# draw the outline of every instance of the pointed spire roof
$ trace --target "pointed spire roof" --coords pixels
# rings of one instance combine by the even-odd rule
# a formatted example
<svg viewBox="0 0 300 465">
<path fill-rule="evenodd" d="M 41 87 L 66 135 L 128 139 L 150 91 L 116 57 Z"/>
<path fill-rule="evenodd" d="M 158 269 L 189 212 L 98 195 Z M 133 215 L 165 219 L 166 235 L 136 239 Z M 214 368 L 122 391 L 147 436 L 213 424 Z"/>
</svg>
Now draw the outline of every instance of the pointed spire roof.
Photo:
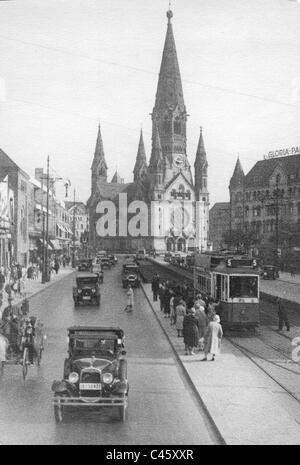
<svg viewBox="0 0 300 465">
<path fill-rule="evenodd" d="M 113 177 L 111 181 L 111 183 L 122 183 L 122 179 L 118 173 L 117 170 L 116 170 Z"/>
<path fill-rule="evenodd" d="M 178 104 L 181 108 L 185 108 L 184 103 L 182 85 L 178 61 L 172 25 L 171 18 L 173 17 L 173 13 L 170 9 L 167 13 L 168 21 L 167 30 L 161 64 L 157 89 L 155 107 L 157 109 L 163 107 L 166 105 L 176 106 Z"/>
<path fill-rule="evenodd" d="M 98 132 L 97 139 L 94 156 L 93 164 L 94 166 L 95 162 L 99 163 L 100 159 L 107 170 L 107 166 L 105 158 L 103 143 L 102 139 L 100 123 L 99 122 L 98 128 Z"/>
<path fill-rule="evenodd" d="M 240 161 L 239 156 L 238 156 L 234 171 L 230 181 L 230 188 L 232 188 L 240 186 L 243 184 L 244 178 L 245 177 L 243 169 Z"/>
<path fill-rule="evenodd" d="M 149 165 L 151 171 L 155 171 L 160 170 L 163 168 L 164 161 L 162 149 L 161 144 L 158 127 L 156 124 L 154 127 L 154 132 L 152 142 L 152 150 L 151 157 Z"/>
<path fill-rule="evenodd" d="M 140 172 L 143 167 L 147 168 L 147 163 L 145 149 L 142 130 L 141 128 L 137 155 L 134 169 L 133 174 L 134 172 L 134 180 L 137 180 L 138 177 Z"/>
<path fill-rule="evenodd" d="M 205 150 L 203 136 L 202 127 L 200 127 L 200 135 L 198 145 L 194 166 L 202 166 L 207 163 L 206 151 Z"/>
</svg>

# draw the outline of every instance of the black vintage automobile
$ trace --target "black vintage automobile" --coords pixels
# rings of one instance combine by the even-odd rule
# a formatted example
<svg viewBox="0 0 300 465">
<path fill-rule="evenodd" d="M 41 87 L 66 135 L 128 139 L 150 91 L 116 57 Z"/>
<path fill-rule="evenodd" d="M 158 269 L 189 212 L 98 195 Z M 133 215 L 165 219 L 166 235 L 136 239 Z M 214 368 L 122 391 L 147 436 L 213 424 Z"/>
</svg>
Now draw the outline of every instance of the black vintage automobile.
<svg viewBox="0 0 300 465">
<path fill-rule="evenodd" d="M 279 278 L 279 272 L 277 267 L 272 265 L 264 265 L 261 272 L 261 275 L 263 279 L 270 279 L 274 280 L 277 278 Z"/>
<path fill-rule="evenodd" d="M 132 262 L 123 265 L 122 283 L 123 287 L 123 288 L 127 288 L 129 284 L 133 287 L 140 287 L 139 269 L 137 264 Z"/>
<path fill-rule="evenodd" d="M 101 257 L 100 261 L 102 269 L 106 268 L 110 269 L 112 265 L 111 266 L 111 262 L 109 258 L 110 257 Z"/>
<path fill-rule="evenodd" d="M 127 378 L 127 362 L 125 358 L 126 352 L 124 348 L 124 333 L 122 329 L 115 327 L 101 327 L 73 326 L 68 329 L 68 358 L 65 359 L 64 366 L 63 380 L 59 381 L 55 380 L 52 385 L 54 410 L 54 414 L 56 422 L 63 422 L 66 410 L 71 407 L 93 407 L 93 411 L 98 407 L 117 407 L 121 421 L 125 421 L 128 402 L 128 396 L 129 386 Z"/>
<path fill-rule="evenodd" d="M 98 275 L 93 273 L 82 273 L 76 277 L 76 286 L 73 287 L 73 298 L 75 306 L 77 306 L 81 303 L 89 302 L 95 305 L 99 305 L 101 296 L 100 294 L 99 279 Z"/>
<path fill-rule="evenodd" d="M 92 264 L 93 260 L 91 259 L 83 258 L 85 259 L 80 259 L 77 264 L 77 267 L 78 271 L 82 271 L 84 272 L 88 271 L 92 271 Z"/>
<path fill-rule="evenodd" d="M 118 261 L 117 257 L 115 257 L 117 256 L 113 254 L 109 254 L 108 257 L 108 258 L 110 261 L 111 265 L 115 265 Z"/>
</svg>

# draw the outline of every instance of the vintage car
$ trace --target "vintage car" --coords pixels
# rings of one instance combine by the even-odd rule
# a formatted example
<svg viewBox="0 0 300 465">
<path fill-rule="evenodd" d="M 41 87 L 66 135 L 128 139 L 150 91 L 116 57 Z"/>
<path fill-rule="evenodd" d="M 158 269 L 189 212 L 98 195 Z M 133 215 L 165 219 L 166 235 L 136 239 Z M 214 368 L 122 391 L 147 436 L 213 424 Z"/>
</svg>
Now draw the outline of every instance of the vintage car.
<svg viewBox="0 0 300 465">
<path fill-rule="evenodd" d="M 277 278 L 279 278 L 279 273 L 277 267 L 272 265 L 264 265 L 261 271 L 261 275 L 263 279 L 270 279 L 274 280 Z"/>
<path fill-rule="evenodd" d="M 118 260 L 116 256 L 114 254 L 110 254 L 109 253 L 108 258 L 110 261 L 111 265 L 115 265 L 116 264 Z"/>
<path fill-rule="evenodd" d="M 91 271 L 98 276 L 98 282 L 102 284 L 104 279 L 104 274 L 100 263 L 96 263 L 98 262 L 97 261 L 93 262 L 92 269 Z"/>
<path fill-rule="evenodd" d="M 59 381 L 55 380 L 52 385 L 54 410 L 54 414 L 56 422 L 63 422 L 66 410 L 71 407 L 93 407 L 93 412 L 98 407 L 112 407 L 118 409 L 121 421 L 125 421 L 128 402 L 128 396 L 129 386 L 127 378 L 127 362 L 125 358 L 126 352 L 124 348 L 124 333 L 122 329 L 115 327 L 101 327 L 73 326 L 68 329 L 68 356 L 65 360 L 64 365 L 63 380 Z"/>
<path fill-rule="evenodd" d="M 102 257 L 100 261 L 102 269 L 106 268 L 110 269 L 111 267 L 111 262 L 109 258 L 107 257 Z"/>
<path fill-rule="evenodd" d="M 93 273 L 82 273 L 76 277 L 76 286 L 73 287 L 73 298 L 75 306 L 78 306 L 81 302 L 84 303 L 89 302 L 96 305 L 100 305 L 100 297 L 101 299 L 99 283 L 97 274 Z"/>
<path fill-rule="evenodd" d="M 92 259 L 91 259 L 83 258 L 85 259 L 80 259 L 77 264 L 77 268 L 79 272 L 80 271 L 86 272 L 87 271 L 91 271 L 92 267 Z"/>
<path fill-rule="evenodd" d="M 133 262 L 129 262 L 124 264 L 123 267 L 122 282 L 123 288 L 127 288 L 129 284 L 133 287 L 140 287 L 139 269 L 137 264 Z"/>
</svg>

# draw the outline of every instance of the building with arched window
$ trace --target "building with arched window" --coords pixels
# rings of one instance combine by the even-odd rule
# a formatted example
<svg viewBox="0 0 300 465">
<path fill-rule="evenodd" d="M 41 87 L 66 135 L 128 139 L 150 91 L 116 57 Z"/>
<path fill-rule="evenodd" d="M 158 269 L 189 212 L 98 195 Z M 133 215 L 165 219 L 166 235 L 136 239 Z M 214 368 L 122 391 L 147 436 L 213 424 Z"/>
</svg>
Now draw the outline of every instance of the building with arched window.
<svg viewBox="0 0 300 465">
<path fill-rule="evenodd" d="M 142 130 L 140 136 L 136 160 L 133 172 L 133 182 L 124 183 L 116 172 L 110 183 L 107 178 L 107 164 L 105 158 L 101 130 L 99 125 L 95 152 L 91 169 L 91 195 L 87 203 L 90 223 L 89 234 L 90 245 L 96 248 L 115 250 L 133 250 L 137 248 L 152 248 L 163 251 L 170 247 L 174 250 L 192 248 L 202 250 L 207 250 L 209 223 L 209 197 L 207 181 L 207 170 L 208 166 L 202 131 L 200 133 L 197 151 L 195 157 L 193 174 L 187 152 L 186 128 L 188 116 L 184 101 L 182 84 L 172 24 L 173 13 L 169 10 L 167 14 L 168 22 L 158 81 L 154 107 L 151 114 L 152 122 L 152 142 L 150 160 L 147 162 Z M 138 237 L 130 237 L 124 233 L 118 217 L 130 203 L 138 200 L 147 203 L 149 211 L 149 222 L 148 235 L 144 229 Z M 100 206 L 101 202 L 113 202 L 115 206 L 116 223 L 112 228 L 114 235 L 109 232 L 101 235 L 97 226 L 105 214 Z M 119 198 L 126 195 L 126 205 L 120 208 Z M 128 210 L 128 221 L 133 218 Z"/>
</svg>

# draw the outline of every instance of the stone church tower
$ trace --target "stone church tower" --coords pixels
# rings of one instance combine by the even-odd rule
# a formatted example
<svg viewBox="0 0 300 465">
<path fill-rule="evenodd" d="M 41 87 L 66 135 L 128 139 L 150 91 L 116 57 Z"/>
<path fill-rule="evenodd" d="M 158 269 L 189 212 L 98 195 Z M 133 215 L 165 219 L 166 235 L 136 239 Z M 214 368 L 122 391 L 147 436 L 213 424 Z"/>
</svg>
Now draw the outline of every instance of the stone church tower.
<svg viewBox="0 0 300 465">
<path fill-rule="evenodd" d="M 151 114 L 152 122 L 152 145 L 149 166 L 147 162 L 142 130 L 141 131 L 133 174 L 133 182 L 125 184 L 120 181 L 120 177 L 115 175 L 111 182 L 107 182 L 107 165 L 105 159 L 101 134 L 99 125 L 96 148 L 92 168 L 92 183 L 91 196 L 88 202 L 89 209 L 91 244 L 95 247 L 99 247 L 99 240 L 95 231 L 97 221 L 96 206 L 100 200 L 112 200 L 117 204 L 119 193 L 127 193 L 128 203 L 133 200 L 142 200 L 148 203 L 149 221 L 149 233 L 147 237 L 119 239 L 121 237 L 101 239 L 102 248 L 106 247 L 113 250 L 134 249 L 138 247 L 153 248 L 160 251 L 169 250 L 207 250 L 209 198 L 207 182 L 207 170 L 208 166 L 201 128 L 200 135 L 194 166 L 195 174 L 194 181 L 187 155 L 187 141 L 186 136 L 187 116 L 172 24 L 173 13 L 169 10 L 167 14 L 168 21 L 154 107 Z"/>
</svg>

